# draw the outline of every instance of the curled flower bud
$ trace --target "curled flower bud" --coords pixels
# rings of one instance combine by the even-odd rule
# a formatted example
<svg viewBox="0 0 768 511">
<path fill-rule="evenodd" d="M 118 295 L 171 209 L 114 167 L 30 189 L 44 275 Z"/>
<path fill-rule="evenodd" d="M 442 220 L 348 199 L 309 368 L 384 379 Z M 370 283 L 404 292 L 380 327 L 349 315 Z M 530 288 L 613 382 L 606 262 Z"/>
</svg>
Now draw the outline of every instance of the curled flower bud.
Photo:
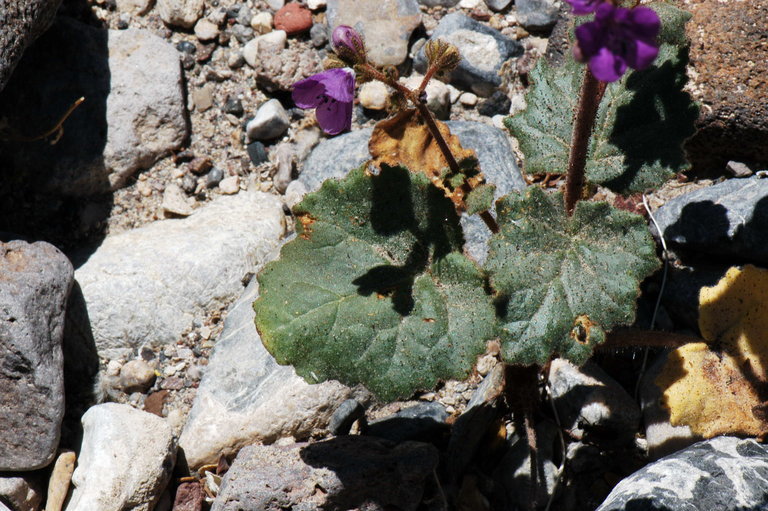
<svg viewBox="0 0 768 511">
<path fill-rule="evenodd" d="M 460 59 L 460 55 L 458 49 L 454 46 L 440 39 L 430 39 L 425 46 L 425 54 L 429 66 L 435 68 L 440 72 L 448 72 L 454 69 L 458 66 Z"/>
<path fill-rule="evenodd" d="M 346 25 L 339 25 L 334 30 L 332 34 L 332 42 L 334 49 L 340 58 L 353 64 L 363 62 L 367 59 L 363 40 L 360 34 L 351 27 Z"/>
</svg>

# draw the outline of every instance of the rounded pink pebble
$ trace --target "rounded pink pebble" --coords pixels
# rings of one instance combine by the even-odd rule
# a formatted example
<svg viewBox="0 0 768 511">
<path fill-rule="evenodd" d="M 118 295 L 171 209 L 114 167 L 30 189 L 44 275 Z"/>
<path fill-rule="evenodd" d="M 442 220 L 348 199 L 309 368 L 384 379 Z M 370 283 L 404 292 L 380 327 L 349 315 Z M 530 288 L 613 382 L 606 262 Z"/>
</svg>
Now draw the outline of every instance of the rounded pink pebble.
<svg viewBox="0 0 768 511">
<path fill-rule="evenodd" d="M 275 13 L 274 20 L 274 25 L 276 29 L 283 30 L 289 35 L 297 34 L 308 31 L 312 26 L 312 16 L 310 10 L 296 3 L 288 3 L 281 8 Z"/>
</svg>

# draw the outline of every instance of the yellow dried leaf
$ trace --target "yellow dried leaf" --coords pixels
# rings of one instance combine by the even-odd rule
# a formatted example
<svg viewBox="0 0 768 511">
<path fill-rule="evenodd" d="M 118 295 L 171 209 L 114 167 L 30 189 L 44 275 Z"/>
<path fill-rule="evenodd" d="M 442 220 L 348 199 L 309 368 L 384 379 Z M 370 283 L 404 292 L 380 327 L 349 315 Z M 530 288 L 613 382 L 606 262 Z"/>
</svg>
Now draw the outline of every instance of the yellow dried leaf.
<svg viewBox="0 0 768 511">
<path fill-rule="evenodd" d="M 700 292 L 699 326 L 706 343 L 689 344 L 673 351 L 655 383 L 664 390 L 663 403 L 669 409 L 672 425 L 689 425 L 693 432 L 708 438 L 722 434 L 736 434 L 761 437 L 768 433 L 768 424 L 765 420 L 763 392 L 768 388 L 766 374 L 768 366 L 768 271 L 749 265 L 742 268 L 732 267 L 715 286 L 702 288 Z"/>
<path fill-rule="evenodd" d="M 478 173 L 466 180 L 467 186 L 463 188 L 449 186 L 443 178 L 448 163 L 434 138 L 426 125 L 414 109 L 409 109 L 401 112 L 390 118 L 378 122 L 375 126 L 369 142 L 369 151 L 373 159 L 372 163 L 380 168 L 382 164 L 389 166 L 404 166 L 412 172 L 420 172 L 428 176 L 435 185 L 444 190 L 446 196 L 452 200 L 459 211 L 465 211 L 464 197 L 467 193 L 484 182 L 482 174 Z M 453 135 L 444 123 L 436 121 L 438 129 L 447 143 L 455 159 L 460 162 L 469 158 L 476 159 L 476 152 L 462 147 L 457 136 Z"/>
</svg>

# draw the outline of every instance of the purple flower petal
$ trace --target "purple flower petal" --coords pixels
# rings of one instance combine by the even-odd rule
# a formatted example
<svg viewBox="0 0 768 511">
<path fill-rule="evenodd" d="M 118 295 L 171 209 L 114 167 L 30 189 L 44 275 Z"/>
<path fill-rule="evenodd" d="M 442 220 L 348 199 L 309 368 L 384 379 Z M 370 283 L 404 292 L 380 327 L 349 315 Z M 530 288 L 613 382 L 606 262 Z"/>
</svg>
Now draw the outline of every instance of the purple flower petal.
<svg viewBox="0 0 768 511">
<path fill-rule="evenodd" d="M 583 15 L 588 14 L 594 12 L 597 8 L 604 0 L 566 0 L 572 7 L 573 14 L 578 15 Z"/>
<path fill-rule="evenodd" d="M 354 100 L 355 72 L 348 68 L 333 68 L 313 76 L 324 85 L 326 90 L 326 95 L 340 102 L 351 102 Z"/>
<path fill-rule="evenodd" d="M 575 30 L 575 34 L 577 39 L 579 50 L 583 60 L 588 60 L 599 51 L 603 44 L 603 36 L 602 27 L 596 22 L 589 22 L 578 26 Z"/>
<path fill-rule="evenodd" d="M 627 66 L 623 59 L 619 57 L 606 48 L 601 48 L 597 54 L 590 58 L 589 63 L 590 69 L 598 80 L 606 82 L 612 82 L 617 80 L 622 76 L 625 71 Z"/>
<path fill-rule="evenodd" d="M 316 115 L 318 123 L 325 132 L 331 135 L 337 135 L 343 131 L 348 130 L 351 126 L 352 106 L 352 102 L 339 102 L 332 99 L 329 99 L 316 108 Z"/>
<path fill-rule="evenodd" d="M 324 85 L 316 80 L 316 75 L 296 82 L 293 87 L 292 96 L 293 101 L 299 108 L 306 109 L 316 108 L 322 102 L 326 89 Z"/>
<path fill-rule="evenodd" d="M 656 12 L 649 8 L 640 6 L 630 10 L 630 16 L 629 21 L 632 25 L 632 31 L 636 37 L 644 39 L 648 42 L 655 40 L 660 30 L 660 20 Z"/>
<path fill-rule="evenodd" d="M 659 51 L 658 47 L 652 44 L 649 44 L 641 40 L 636 40 L 634 47 L 634 51 L 627 51 L 625 58 L 630 67 L 639 70 L 646 69 L 654 61 L 657 56 Z"/>
</svg>

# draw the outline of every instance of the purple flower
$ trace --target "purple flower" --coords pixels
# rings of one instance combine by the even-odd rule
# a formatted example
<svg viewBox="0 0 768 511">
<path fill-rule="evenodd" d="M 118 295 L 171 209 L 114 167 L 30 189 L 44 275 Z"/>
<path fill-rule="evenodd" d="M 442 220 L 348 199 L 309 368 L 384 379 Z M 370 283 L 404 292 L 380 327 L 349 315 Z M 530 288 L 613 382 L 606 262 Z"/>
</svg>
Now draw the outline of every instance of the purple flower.
<svg viewBox="0 0 768 511">
<path fill-rule="evenodd" d="M 606 82 L 616 81 L 622 76 L 628 66 L 640 70 L 644 69 L 652 63 L 658 54 L 658 46 L 656 39 L 660 29 L 660 21 L 658 16 L 652 9 L 645 7 L 637 7 L 630 9 L 617 7 L 604 2 L 597 9 L 594 21 L 582 24 L 575 29 L 577 44 L 574 48 L 575 59 L 588 63 L 590 69 L 597 79 Z"/>
<path fill-rule="evenodd" d="M 589 14 L 595 11 L 598 7 L 605 0 L 566 0 L 572 7 L 573 14 L 578 15 L 584 15 Z"/>
<path fill-rule="evenodd" d="M 315 108 L 318 123 L 325 132 L 331 135 L 335 135 L 350 128 L 354 95 L 355 77 L 354 72 L 348 68 L 334 68 L 311 76 L 295 83 L 292 95 L 295 104 L 299 107 L 305 109 Z"/>
<path fill-rule="evenodd" d="M 337 53 L 342 52 L 350 52 L 354 55 L 364 55 L 364 44 L 362 38 L 352 27 L 345 25 L 339 25 L 333 30 L 332 37 L 332 44 Z"/>
</svg>

